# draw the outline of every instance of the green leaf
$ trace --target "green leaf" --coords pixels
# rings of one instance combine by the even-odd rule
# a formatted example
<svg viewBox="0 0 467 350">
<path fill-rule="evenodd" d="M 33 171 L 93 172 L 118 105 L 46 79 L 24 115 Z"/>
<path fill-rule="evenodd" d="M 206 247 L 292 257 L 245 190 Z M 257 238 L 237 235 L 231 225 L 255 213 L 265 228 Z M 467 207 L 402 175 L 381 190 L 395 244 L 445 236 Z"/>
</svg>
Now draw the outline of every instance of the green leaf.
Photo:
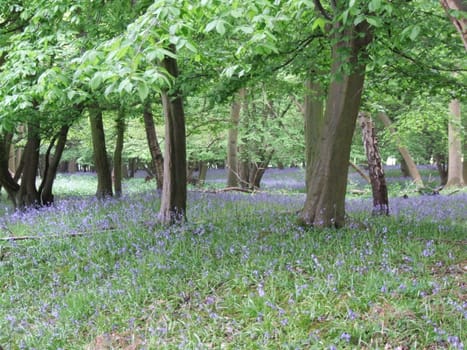
<svg viewBox="0 0 467 350">
<path fill-rule="evenodd" d="M 216 30 L 220 35 L 224 35 L 226 30 L 225 31 L 225 26 L 224 21 L 220 20 L 219 20 L 216 25 Z"/>
<path fill-rule="evenodd" d="M 312 25 L 311 30 L 313 31 L 317 28 L 319 27 L 320 28 L 322 32 L 326 32 L 325 31 L 326 20 L 324 18 L 320 17 L 319 17 L 315 19 Z"/>
<path fill-rule="evenodd" d="M 382 5 L 381 0 L 371 0 L 368 6 L 370 12 L 378 12 Z"/>
<path fill-rule="evenodd" d="M 213 21 L 212 21 L 207 24 L 205 28 L 205 32 L 209 32 L 213 30 L 215 28 L 216 28 L 218 20 L 217 19 Z"/>
<path fill-rule="evenodd" d="M 137 88 L 139 97 L 142 102 L 146 99 L 149 93 L 149 89 L 146 83 L 144 81 L 139 84 L 138 84 Z"/>
<path fill-rule="evenodd" d="M 382 22 L 380 18 L 376 17 L 367 17 L 367 19 L 366 19 L 369 24 L 375 27 L 380 27 L 382 26 Z"/>
<path fill-rule="evenodd" d="M 417 25 L 415 25 L 414 27 L 413 25 L 411 32 L 409 36 L 412 41 L 416 41 L 415 40 L 418 36 L 420 32 L 421 28 Z"/>
<path fill-rule="evenodd" d="M 102 81 L 102 76 L 101 72 L 96 72 L 90 81 L 90 87 L 92 90 L 96 90 L 98 88 Z"/>
<path fill-rule="evenodd" d="M 130 94 L 132 92 L 133 86 L 133 85 L 129 79 L 130 78 L 126 78 L 119 84 L 118 91 L 121 94 L 125 91 Z"/>
</svg>

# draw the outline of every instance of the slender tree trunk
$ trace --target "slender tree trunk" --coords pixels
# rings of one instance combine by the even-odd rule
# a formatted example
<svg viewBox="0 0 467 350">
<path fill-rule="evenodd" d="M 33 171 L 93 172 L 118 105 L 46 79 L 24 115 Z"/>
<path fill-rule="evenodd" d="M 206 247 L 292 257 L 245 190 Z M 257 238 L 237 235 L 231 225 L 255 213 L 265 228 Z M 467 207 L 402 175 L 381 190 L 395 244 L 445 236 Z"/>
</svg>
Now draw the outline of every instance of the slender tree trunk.
<svg viewBox="0 0 467 350">
<path fill-rule="evenodd" d="M 373 123 L 369 116 L 362 112 L 360 112 L 359 119 L 360 125 L 362 129 L 362 138 L 366 153 L 367 158 L 372 189 L 373 201 L 373 206 L 372 215 L 389 215 L 389 204 L 387 187 L 380 155 L 378 145 L 376 134 Z"/>
<path fill-rule="evenodd" d="M 199 164 L 199 176 L 198 183 L 200 187 L 204 186 L 206 179 L 208 169 L 208 165 L 206 161 L 200 161 Z"/>
<path fill-rule="evenodd" d="M 161 200 L 161 206 L 159 214 L 159 219 L 164 223 L 171 224 L 185 220 L 186 216 L 187 182 L 185 119 L 182 96 L 180 91 L 176 90 L 171 92 L 165 91 L 162 94 L 162 101 L 165 119 L 164 179 Z M 163 61 L 163 66 L 172 77 L 176 80 L 179 74 L 177 62 L 175 58 L 166 56 Z M 175 46 L 170 46 L 171 51 L 175 53 Z"/>
<path fill-rule="evenodd" d="M 231 123 L 228 133 L 227 165 L 227 187 L 234 187 L 238 186 L 239 181 L 238 160 L 238 129 L 240 120 L 241 102 L 243 98 L 245 93 L 245 89 L 243 87 L 234 98 L 231 107 L 230 119 Z"/>
<path fill-rule="evenodd" d="M 447 182 L 448 176 L 448 169 L 446 160 L 446 156 L 443 154 L 436 154 L 433 156 L 437 167 L 438 173 L 440 177 L 440 182 L 441 186 L 445 186 Z"/>
<path fill-rule="evenodd" d="M 164 162 L 162 152 L 160 148 L 155 126 L 153 115 L 150 102 L 146 102 L 144 107 L 143 116 L 146 134 L 148 144 L 151 156 L 152 163 L 152 167 L 156 178 L 157 189 L 161 190 L 163 186 Z"/>
<path fill-rule="evenodd" d="M 404 158 L 405 157 L 401 157 L 400 162 L 400 169 L 403 177 L 411 177 L 411 175 L 409 167 L 407 164 L 407 163 Z M 417 170 L 418 172 L 418 169 Z"/>
<path fill-rule="evenodd" d="M 61 128 L 57 138 L 57 142 L 53 158 L 50 161 L 49 157 L 51 152 L 47 152 L 46 159 L 46 163 L 44 175 L 43 179 L 39 188 L 39 192 L 42 205 L 49 205 L 54 202 L 53 189 L 53 184 L 55 179 L 62 154 L 66 144 L 67 136 L 69 129 L 69 125 L 63 125 Z"/>
<path fill-rule="evenodd" d="M 448 129 L 449 150 L 448 167 L 448 177 L 446 187 L 458 187 L 464 185 L 463 172 L 462 156 L 461 133 L 461 109 L 459 100 L 456 99 L 451 101 L 449 107 L 451 116 L 449 120 Z"/>
<path fill-rule="evenodd" d="M 18 208 L 34 207 L 40 205 L 40 200 L 38 191 L 36 187 L 36 183 L 39 161 L 40 142 L 41 142 L 39 129 L 39 125 L 29 121 L 27 131 L 27 143 L 23 153 L 24 161 L 24 167 L 22 173 L 20 186 L 19 190 L 16 194 L 16 203 Z"/>
<path fill-rule="evenodd" d="M 113 176 L 114 188 L 116 197 L 121 197 L 122 193 L 122 155 L 124 143 L 125 121 L 124 111 L 121 106 L 118 112 L 117 118 L 115 122 L 117 135 L 115 147 L 114 151 L 113 164 Z"/>
<path fill-rule="evenodd" d="M 10 200 L 15 208 L 17 207 L 16 198 L 16 194 L 19 190 L 19 186 L 17 182 L 13 178 L 9 169 L 9 152 L 13 135 L 14 134 L 8 133 L 2 133 L 0 136 L 0 184 L 6 191 Z"/>
<path fill-rule="evenodd" d="M 392 126 L 392 123 L 386 113 L 380 112 L 378 116 L 385 126 L 389 129 L 391 133 L 396 139 L 398 145 L 398 149 L 401 155 L 405 161 L 407 165 L 408 170 L 411 176 L 418 188 L 423 188 L 424 186 L 423 181 L 415 163 L 411 157 L 408 151 L 405 147 L 401 146 L 401 142 L 397 135 L 395 130 Z"/>
<path fill-rule="evenodd" d="M 366 47 L 372 39 L 368 23 L 363 22 L 351 29 L 342 29 L 339 23 L 335 23 L 335 34 L 333 50 L 331 73 L 333 77 L 329 88 L 323 125 L 320 134 L 319 143 L 315 145 L 317 157 L 312 160 L 312 169 L 309 176 L 306 200 L 299 220 L 306 225 L 313 225 L 319 227 L 341 227 L 345 225 L 345 199 L 350 151 L 354 131 L 364 83 L 365 71 L 364 55 L 366 51 Z M 348 69 L 352 69 L 351 73 L 343 73 Z M 343 51 L 348 53 L 342 56 Z"/>
<path fill-rule="evenodd" d="M 91 128 L 91 132 L 93 147 L 95 167 L 97 174 L 97 179 L 98 181 L 96 193 L 96 197 L 100 199 L 105 199 L 105 198 L 113 195 L 111 169 L 108 158 L 106 148 L 105 136 L 102 117 L 102 111 L 99 109 L 89 109 L 89 116 Z"/>
</svg>

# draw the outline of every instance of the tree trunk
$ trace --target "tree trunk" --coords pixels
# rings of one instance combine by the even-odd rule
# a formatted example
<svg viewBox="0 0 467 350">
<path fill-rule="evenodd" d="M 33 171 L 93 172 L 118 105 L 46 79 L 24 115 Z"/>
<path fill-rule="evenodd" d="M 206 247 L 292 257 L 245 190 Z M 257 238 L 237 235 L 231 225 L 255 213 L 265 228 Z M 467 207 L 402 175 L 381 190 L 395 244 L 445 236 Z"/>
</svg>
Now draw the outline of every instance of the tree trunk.
<svg viewBox="0 0 467 350">
<path fill-rule="evenodd" d="M 324 102 L 323 104 L 324 92 L 322 86 L 319 82 L 315 82 L 310 79 L 305 84 L 305 93 L 303 110 L 304 120 L 305 142 L 305 158 L 306 174 L 305 179 L 307 185 L 311 178 L 311 174 L 313 167 L 313 161 L 318 156 L 316 146 L 318 143 L 324 120 Z"/>
<path fill-rule="evenodd" d="M 72 159 L 68 161 L 67 168 L 67 172 L 71 174 L 75 173 L 77 170 L 77 163 L 76 159 Z"/>
<path fill-rule="evenodd" d="M 249 188 L 250 180 L 250 164 L 249 160 L 241 160 L 238 166 L 240 185 L 240 187 L 245 189 Z"/>
<path fill-rule="evenodd" d="M 116 197 L 121 197 L 122 193 L 122 155 L 124 143 L 125 121 L 124 116 L 124 111 L 121 106 L 118 112 L 117 118 L 115 122 L 117 134 L 113 160 L 113 176 L 114 188 Z"/>
<path fill-rule="evenodd" d="M 206 179 L 208 169 L 208 165 L 206 161 L 200 161 L 199 164 L 199 175 L 198 184 L 200 187 L 204 186 Z"/>
<path fill-rule="evenodd" d="M 57 138 L 57 142 L 53 158 L 50 161 L 50 150 L 46 155 L 46 163 L 44 175 L 43 179 L 39 188 L 39 192 L 42 205 L 50 205 L 54 202 L 53 189 L 53 185 L 57 172 L 61 157 L 66 144 L 67 136 L 69 129 L 69 125 L 65 125 L 61 127 L 61 128 Z M 52 141 L 51 144 L 52 147 Z"/>
<path fill-rule="evenodd" d="M 366 153 L 367 158 L 372 189 L 373 201 L 373 206 L 372 215 L 389 215 L 389 208 L 388 193 L 383 168 L 379 151 L 377 139 L 373 123 L 369 116 L 362 112 L 359 114 L 359 120 L 362 131 L 362 138 Z"/>
<path fill-rule="evenodd" d="M 448 161 L 448 177 L 446 187 L 459 187 L 464 185 L 463 172 L 462 156 L 461 133 L 461 109 L 459 100 L 455 99 L 450 102 L 449 106 L 451 115 L 449 120 L 448 129 L 449 150 Z"/>
<path fill-rule="evenodd" d="M 162 223 L 171 224 L 186 220 L 187 179 L 186 168 L 186 145 L 185 120 L 182 96 L 180 90 L 170 91 L 162 91 L 162 103 L 164 111 L 165 121 L 164 177 L 159 218 Z M 176 59 L 172 57 L 166 56 L 163 61 L 163 66 L 172 77 L 176 80 L 178 76 L 178 67 Z M 170 50 L 175 53 L 175 48 L 172 44 Z"/>
<path fill-rule="evenodd" d="M 24 162 L 24 167 L 22 172 L 20 188 L 16 195 L 16 207 L 22 209 L 28 207 L 35 207 L 40 205 L 40 200 L 39 193 L 36 187 L 36 179 L 38 170 L 39 160 L 40 143 L 41 139 L 40 138 L 39 125 L 32 122 L 28 122 L 27 141 L 23 154 Z"/>
<path fill-rule="evenodd" d="M 443 6 L 447 13 L 451 21 L 459 33 L 465 48 L 467 51 L 467 18 L 463 17 L 452 16 L 450 13 L 451 10 L 454 10 L 467 12 L 467 2 L 464 0 L 440 0 L 441 5 Z"/>
<path fill-rule="evenodd" d="M 111 170 L 107 155 L 105 137 L 102 116 L 102 111 L 99 109 L 89 109 L 89 115 L 93 147 L 95 167 L 97 174 L 97 179 L 98 181 L 96 193 L 96 197 L 100 199 L 104 199 L 109 196 L 113 196 Z"/>
<path fill-rule="evenodd" d="M 8 133 L 2 133 L 0 137 L 0 184 L 6 191 L 15 208 L 17 207 L 16 198 L 16 194 L 19 190 L 19 186 L 17 182 L 13 178 L 9 169 L 9 152 L 11 145 L 11 141 L 14 134 Z"/>
<path fill-rule="evenodd" d="M 400 160 L 400 169 L 403 177 L 411 177 L 411 175 L 409 167 L 407 163 L 404 158 L 405 157 L 401 157 Z"/>
<path fill-rule="evenodd" d="M 152 163 L 152 167 L 156 178 L 157 189 L 161 190 L 163 186 L 164 162 L 163 156 L 160 148 L 155 126 L 153 115 L 150 102 L 146 102 L 144 107 L 143 116 L 146 134 L 148 144 L 151 156 Z"/>
<path fill-rule="evenodd" d="M 445 186 L 447 182 L 448 176 L 448 171 L 446 159 L 446 156 L 441 154 L 436 154 L 433 156 L 435 161 L 440 178 L 440 182 L 441 186 Z"/>
<path fill-rule="evenodd" d="M 361 61 L 361 56 L 365 54 L 367 46 L 371 40 L 369 26 L 365 21 L 352 28 L 342 29 L 339 23 L 335 24 L 331 74 L 332 78 L 329 88 L 323 125 L 320 134 L 319 141 L 315 146 L 317 158 L 312 160 L 312 168 L 309 175 L 306 200 L 299 220 L 306 225 L 313 225 L 319 227 L 341 227 L 345 225 L 345 198 L 347 182 L 348 166 L 350 159 L 350 150 L 358 112 L 360 106 L 365 74 L 365 58 Z M 351 69 L 351 73 L 346 73 L 347 69 Z M 345 56 L 341 53 L 345 51 Z"/>
<path fill-rule="evenodd" d="M 250 174 L 249 185 L 250 189 L 254 190 L 260 188 L 261 181 L 264 175 L 264 174 L 268 167 L 274 153 L 274 149 L 270 151 L 266 151 L 260 162 L 252 162 L 250 169 Z"/>
<path fill-rule="evenodd" d="M 378 116 L 385 126 L 389 129 L 391 133 L 396 139 L 398 145 L 398 149 L 401 155 L 407 164 L 408 170 L 411 176 L 418 188 L 423 188 L 424 186 L 423 181 L 415 163 L 411 157 L 408 151 L 405 147 L 401 146 L 401 142 L 397 135 L 395 130 L 392 126 L 392 123 L 386 113 L 380 112 Z"/>
<path fill-rule="evenodd" d="M 237 187 L 239 182 L 238 161 L 238 128 L 240 119 L 241 101 L 245 93 L 245 89 L 243 87 L 234 98 L 231 106 L 230 121 L 231 122 L 228 133 L 227 166 L 227 187 Z"/>
</svg>

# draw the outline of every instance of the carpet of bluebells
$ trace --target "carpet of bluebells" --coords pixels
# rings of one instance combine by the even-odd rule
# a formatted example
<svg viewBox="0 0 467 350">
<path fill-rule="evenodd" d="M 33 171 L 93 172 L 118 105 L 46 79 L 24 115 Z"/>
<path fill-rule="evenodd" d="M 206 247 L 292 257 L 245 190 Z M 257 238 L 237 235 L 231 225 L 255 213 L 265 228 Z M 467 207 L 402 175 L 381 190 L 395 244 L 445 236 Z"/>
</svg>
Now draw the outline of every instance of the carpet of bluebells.
<svg viewBox="0 0 467 350">
<path fill-rule="evenodd" d="M 213 193 L 194 190 L 189 192 L 187 223 L 171 227 L 160 227 L 156 219 L 160 195 L 141 179 L 128 181 L 124 198 L 98 201 L 92 197 L 93 177 L 80 178 L 80 186 L 72 187 L 73 177 L 58 177 L 57 188 L 71 189 L 70 195 L 59 197 L 54 207 L 15 213 L 6 207 L 0 219 L 0 237 L 26 237 L 30 239 L 0 241 L 0 345 L 5 349 L 351 349 L 465 349 L 467 340 L 467 192 L 430 196 L 411 194 L 408 199 L 398 195 L 390 199 L 391 217 L 371 217 L 371 198 L 365 196 L 347 200 L 348 228 L 340 230 L 313 230 L 296 225 L 296 214 L 304 202 L 303 170 L 267 171 L 263 191 L 252 194 L 233 192 Z M 215 171 L 208 176 L 208 186 L 223 184 L 225 172 Z M 88 181 L 90 193 L 79 192 Z"/>
</svg>

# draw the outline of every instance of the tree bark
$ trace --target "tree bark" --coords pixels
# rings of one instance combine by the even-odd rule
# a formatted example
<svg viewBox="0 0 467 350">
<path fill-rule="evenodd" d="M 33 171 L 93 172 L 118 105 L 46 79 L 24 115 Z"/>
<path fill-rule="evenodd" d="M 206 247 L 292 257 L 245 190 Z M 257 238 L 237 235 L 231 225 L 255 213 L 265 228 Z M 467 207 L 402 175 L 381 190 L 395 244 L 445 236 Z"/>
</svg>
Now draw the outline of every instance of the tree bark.
<svg viewBox="0 0 467 350">
<path fill-rule="evenodd" d="M 17 207 L 16 200 L 16 194 L 19 190 L 19 186 L 17 182 L 13 178 L 11 173 L 9 169 L 9 152 L 11 145 L 13 134 L 8 132 L 0 134 L 0 184 L 6 191 L 15 208 Z"/>
<path fill-rule="evenodd" d="M 159 143 L 156 131 L 153 115 L 151 108 L 151 104 L 148 100 L 144 106 L 143 116 L 147 140 L 151 156 L 152 163 L 152 167 L 156 178 L 156 185 L 158 190 L 161 190 L 163 186 L 164 161 L 161 149 Z"/>
<path fill-rule="evenodd" d="M 125 121 L 124 111 L 122 107 L 120 107 L 115 121 L 117 137 L 114 151 L 113 164 L 113 177 L 114 189 L 116 197 L 121 197 L 122 193 L 122 155 L 124 143 Z"/>
<path fill-rule="evenodd" d="M 93 108 L 89 110 L 89 116 L 90 122 L 94 156 L 95 167 L 97 174 L 97 179 L 98 181 L 96 193 L 96 197 L 100 199 L 105 199 L 106 197 L 113 196 L 111 168 L 110 167 L 106 149 L 105 135 L 104 130 L 101 110 L 97 108 Z"/>
<path fill-rule="evenodd" d="M 387 186 L 378 146 L 377 138 L 373 123 L 370 117 L 361 111 L 359 118 L 360 125 L 362 129 L 362 138 L 366 153 L 367 158 L 372 189 L 373 203 L 372 215 L 389 215 L 389 206 Z"/>
<path fill-rule="evenodd" d="M 162 223 L 171 224 L 186 220 L 187 179 L 185 119 L 182 96 L 177 87 L 172 91 L 162 91 L 162 103 L 164 111 L 165 121 L 164 177 L 159 218 Z M 175 58 L 166 56 L 162 62 L 163 66 L 172 77 L 176 80 L 179 74 L 177 62 Z M 172 44 L 170 50 L 175 53 L 175 48 Z"/>
<path fill-rule="evenodd" d="M 437 167 L 438 173 L 440 177 L 440 184 L 441 186 L 445 186 L 447 182 L 448 178 L 448 170 L 447 166 L 446 157 L 444 154 L 434 154 L 433 156 Z"/>
<path fill-rule="evenodd" d="M 443 6 L 446 11 L 448 16 L 460 35 L 465 48 L 467 51 L 467 18 L 457 18 L 451 15 L 450 11 L 454 10 L 467 12 L 467 2 L 464 0 L 440 0 L 441 5 Z"/>
<path fill-rule="evenodd" d="M 36 187 L 36 179 L 38 170 L 40 145 L 41 140 L 40 138 L 39 125 L 33 122 L 29 122 L 27 129 L 27 142 L 23 153 L 24 163 L 21 179 L 21 183 L 18 191 L 16 194 L 16 207 L 22 209 L 29 207 L 35 207 L 40 205 L 40 200 L 39 193 Z"/>
<path fill-rule="evenodd" d="M 380 112 L 378 116 L 385 126 L 389 129 L 391 133 L 396 139 L 398 145 L 398 149 L 401 155 L 405 161 L 409 172 L 417 187 L 422 189 L 424 186 L 423 181 L 415 163 L 411 157 L 408 151 L 405 147 L 401 146 L 401 142 L 399 138 L 396 133 L 395 129 L 392 127 L 392 123 L 386 113 Z"/>
<path fill-rule="evenodd" d="M 53 158 L 50 161 L 49 154 L 47 154 L 46 161 L 46 167 L 43 179 L 39 188 L 39 192 L 42 205 L 51 205 L 54 201 L 53 189 L 53 185 L 57 172 L 58 167 L 66 144 L 67 136 L 69 129 L 69 125 L 63 125 L 60 130 L 57 138 L 57 142 Z"/>
<path fill-rule="evenodd" d="M 319 82 L 313 81 L 311 76 L 310 79 L 305 82 L 305 93 L 303 110 L 305 139 L 305 156 L 306 174 L 305 178 L 306 184 L 311 180 L 313 165 L 313 160 L 317 158 L 318 154 L 316 145 L 319 143 L 319 139 L 323 125 L 324 119 L 324 92 L 322 86 Z"/>
<path fill-rule="evenodd" d="M 446 187 L 459 187 L 464 185 L 463 172 L 462 156 L 461 133 L 461 111 L 460 100 L 454 99 L 449 103 L 450 117 L 448 125 L 449 155 L 448 153 L 448 177 Z"/>
<path fill-rule="evenodd" d="M 208 165 L 206 161 L 200 161 L 199 164 L 199 173 L 198 184 L 200 187 L 204 186 L 206 179 L 208 169 Z"/>
<path fill-rule="evenodd" d="M 312 168 L 310 172 L 305 203 L 299 220 L 304 224 L 319 227 L 341 227 L 345 225 L 345 198 L 347 182 L 348 166 L 350 159 L 350 150 L 358 112 L 360 106 L 365 74 L 365 57 L 366 48 L 372 39 L 368 23 L 363 22 L 354 27 L 343 29 L 340 23 L 335 23 L 332 54 L 332 80 L 329 88 L 323 125 L 320 134 L 319 142 L 315 145 L 316 159 L 312 159 Z M 345 73 L 350 68 L 351 72 Z M 343 50 L 346 54 L 342 54 Z"/>
<path fill-rule="evenodd" d="M 239 180 L 239 174 L 238 167 L 239 163 L 238 158 L 238 129 L 240 120 L 241 102 L 245 93 L 245 89 L 243 87 L 234 98 L 231 106 L 230 121 L 231 122 L 228 133 L 227 161 L 227 187 L 234 187 L 238 186 Z"/>
</svg>

